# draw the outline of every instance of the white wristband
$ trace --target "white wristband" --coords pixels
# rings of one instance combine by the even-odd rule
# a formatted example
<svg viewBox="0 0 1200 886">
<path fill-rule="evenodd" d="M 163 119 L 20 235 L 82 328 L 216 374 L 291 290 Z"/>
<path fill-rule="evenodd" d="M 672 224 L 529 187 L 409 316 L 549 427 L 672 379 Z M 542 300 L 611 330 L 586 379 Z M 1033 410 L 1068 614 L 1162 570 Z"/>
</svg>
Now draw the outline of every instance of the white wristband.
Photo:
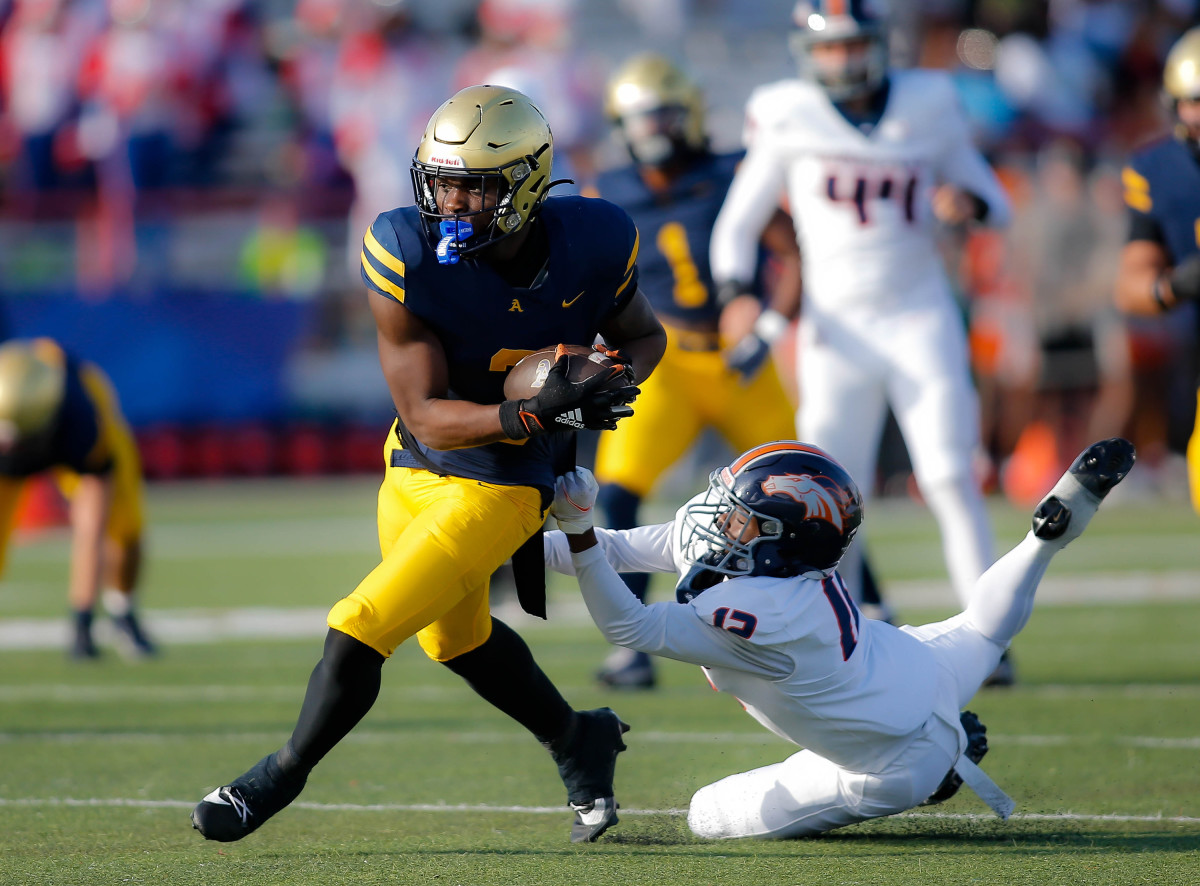
<svg viewBox="0 0 1200 886">
<path fill-rule="evenodd" d="M 754 333 L 770 345 L 783 334 L 789 325 L 789 321 L 780 313 L 772 309 L 766 309 L 760 314 L 755 323 Z"/>
</svg>

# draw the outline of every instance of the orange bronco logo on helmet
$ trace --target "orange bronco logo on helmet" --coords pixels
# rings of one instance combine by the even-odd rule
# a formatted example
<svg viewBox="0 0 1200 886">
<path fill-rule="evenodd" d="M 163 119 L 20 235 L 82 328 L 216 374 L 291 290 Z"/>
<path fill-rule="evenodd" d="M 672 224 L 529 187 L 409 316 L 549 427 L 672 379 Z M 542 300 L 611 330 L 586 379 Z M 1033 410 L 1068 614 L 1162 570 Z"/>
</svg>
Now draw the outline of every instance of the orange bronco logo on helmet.
<svg viewBox="0 0 1200 886">
<path fill-rule="evenodd" d="M 807 506 L 806 519 L 820 519 L 833 524 L 840 532 L 843 527 L 842 505 L 834 491 L 808 474 L 799 474 L 787 473 L 780 475 L 770 475 L 762 482 L 761 487 L 766 494 L 772 496 L 780 495 L 789 497 Z"/>
</svg>

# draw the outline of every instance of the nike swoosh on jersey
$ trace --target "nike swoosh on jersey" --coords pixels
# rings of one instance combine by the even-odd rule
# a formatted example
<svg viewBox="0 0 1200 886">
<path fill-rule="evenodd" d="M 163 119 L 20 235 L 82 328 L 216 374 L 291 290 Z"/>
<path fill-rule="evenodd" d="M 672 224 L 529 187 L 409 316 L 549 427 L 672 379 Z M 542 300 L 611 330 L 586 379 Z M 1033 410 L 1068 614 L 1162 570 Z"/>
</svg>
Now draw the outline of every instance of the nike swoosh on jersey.
<svg viewBox="0 0 1200 886">
<path fill-rule="evenodd" d="M 586 290 L 580 292 L 577 296 L 569 301 L 563 299 L 562 307 L 566 308 L 571 306 L 583 296 Z"/>
</svg>

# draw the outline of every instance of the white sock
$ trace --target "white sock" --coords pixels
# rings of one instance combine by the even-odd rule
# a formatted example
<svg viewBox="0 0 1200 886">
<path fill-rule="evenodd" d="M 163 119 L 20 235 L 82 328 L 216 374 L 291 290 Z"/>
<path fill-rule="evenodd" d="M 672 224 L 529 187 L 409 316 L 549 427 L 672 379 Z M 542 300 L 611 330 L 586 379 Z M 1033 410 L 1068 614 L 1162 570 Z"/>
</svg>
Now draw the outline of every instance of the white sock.
<svg viewBox="0 0 1200 886">
<path fill-rule="evenodd" d="M 1053 496 L 1057 497 L 1072 513 L 1066 531 L 1059 538 L 1045 543 L 1057 545 L 1057 549 L 1064 547 L 1071 541 L 1080 536 L 1100 506 L 1101 500 L 1088 491 L 1068 470 L 1043 499 Z"/>
<path fill-rule="evenodd" d="M 102 594 L 102 599 L 105 610 L 111 617 L 116 618 L 128 615 L 132 610 L 132 594 L 127 594 L 114 588 L 106 588 Z"/>
</svg>

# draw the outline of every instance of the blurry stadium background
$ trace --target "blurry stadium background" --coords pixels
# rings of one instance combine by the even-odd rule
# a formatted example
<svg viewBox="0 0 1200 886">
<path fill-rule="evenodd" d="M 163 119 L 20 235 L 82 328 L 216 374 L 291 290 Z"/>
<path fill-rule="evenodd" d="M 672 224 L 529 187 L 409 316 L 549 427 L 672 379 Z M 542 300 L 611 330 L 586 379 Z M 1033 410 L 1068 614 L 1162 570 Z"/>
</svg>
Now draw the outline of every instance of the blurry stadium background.
<svg viewBox="0 0 1200 886">
<path fill-rule="evenodd" d="M 713 142 L 721 150 L 739 146 L 743 103 L 754 86 L 792 73 L 784 36 L 792 4 L 786 0 L 441 0 L 4 0 L 0 5 L 0 319 L 6 336 L 52 335 L 111 373 L 140 441 L 149 478 L 373 472 L 391 407 L 376 363 L 374 330 L 357 270 L 361 234 L 377 212 L 411 202 L 408 163 L 428 114 L 459 86 L 488 79 L 522 88 L 543 106 L 556 135 L 562 174 L 584 183 L 595 170 L 626 159 L 600 116 L 602 83 L 616 65 L 639 49 L 658 49 L 684 63 L 706 89 Z M 894 6 L 893 57 L 898 62 L 951 69 L 982 144 L 1012 190 L 1019 218 L 1008 235 L 945 231 L 946 259 L 961 293 L 983 399 L 987 482 L 1020 503 L 1038 495 L 1087 438 L 1123 432 L 1137 443 L 1143 459 L 1134 484 L 1154 495 L 1180 496 L 1181 452 L 1191 426 L 1196 356 L 1189 311 L 1134 321 L 1114 314 L 1110 281 L 1125 230 L 1118 169 L 1133 145 L 1164 130 L 1159 70 L 1168 45 L 1196 18 L 1196 2 L 923 0 Z M 887 437 L 878 482 L 886 494 L 907 491 L 907 461 L 897 434 Z"/>
</svg>

